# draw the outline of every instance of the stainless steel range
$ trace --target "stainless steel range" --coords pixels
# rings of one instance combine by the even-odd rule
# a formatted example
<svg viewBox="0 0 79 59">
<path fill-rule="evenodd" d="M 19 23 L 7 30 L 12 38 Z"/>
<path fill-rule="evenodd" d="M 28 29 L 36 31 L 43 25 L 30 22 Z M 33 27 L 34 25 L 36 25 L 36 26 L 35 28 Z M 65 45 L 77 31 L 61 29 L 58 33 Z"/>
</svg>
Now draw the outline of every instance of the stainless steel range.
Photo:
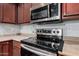
<svg viewBox="0 0 79 59">
<path fill-rule="evenodd" d="M 29 48 L 33 47 L 37 48 L 48 51 L 54 53 L 58 55 L 58 51 L 62 51 L 63 49 L 63 43 L 64 45 L 63 36 L 63 30 L 58 28 L 44 28 L 40 29 L 37 29 L 36 32 L 36 36 L 37 34 L 36 38 L 31 38 L 22 40 L 21 42 L 22 44 L 21 43 L 22 47 L 21 51 L 22 55 L 24 55 L 28 53 L 24 53 L 22 52 L 27 52 L 28 47 L 29 46 L 32 46 Z M 39 53 L 35 52 L 35 54 L 34 55 L 38 54 L 39 55 Z M 42 53 L 42 55 L 46 55 L 46 53 Z M 32 51 L 34 50 L 33 49 L 30 50 L 33 52 L 37 50 Z M 29 55 L 33 54 L 32 52 L 31 54 Z M 39 51 L 39 50 L 38 49 L 38 51 Z M 49 54 L 49 53 L 48 52 L 48 54 Z M 27 46 L 27 45 L 28 45 L 28 46 Z"/>
<path fill-rule="evenodd" d="M 37 29 L 36 33 L 37 31 L 37 44 L 41 45 L 48 48 L 50 50 L 57 52 L 58 51 L 62 51 L 63 47 L 63 42 L 64 44 L 63 37 L 63 30 L 58 28 L 46 28 L 42 29 Z"/>
</svg>

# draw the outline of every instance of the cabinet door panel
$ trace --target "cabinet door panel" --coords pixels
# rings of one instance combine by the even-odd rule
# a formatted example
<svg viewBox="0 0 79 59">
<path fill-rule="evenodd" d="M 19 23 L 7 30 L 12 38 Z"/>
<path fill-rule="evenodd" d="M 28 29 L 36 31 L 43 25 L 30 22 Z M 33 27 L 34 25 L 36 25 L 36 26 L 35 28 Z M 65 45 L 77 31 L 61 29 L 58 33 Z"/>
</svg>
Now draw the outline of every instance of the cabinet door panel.
<svg viewBox="0 0 79 59">
<path fill-rule="evenodd" d="M 63 3 L 62 6 L 62 18 L 64 19 L 71 20 L 75 19 L 79 19 L 79 10 L 78 6 L 79 8 L 79 3 Z"/>
<path fill-rule="evenodd" d="M 3 55 L 4 56 L 8 56 L 9 54 L 9 42 L 3 42 L 2 49 L 3 53 L 2 51 Z"/>
<path fill-rule="evenodd" d="M 16 41 L 13 41 L 13 56 L 20 56 L 21 54 L 20 50 L 21 50 L 20 42 Z"/>
<path fill-rule="evenodd" d="M 20 56 L 21 55 L 20 50 L 20 48 L 16 46 L 14 46 L 13 49 L 13 56 Z"/>
<path fill-rule="evenodd" d="M 5 3 L 3 9 L 3 20 L 4 18 L 3 22 L 11 23 L 15 23 L 15 5 L 13 4 Z"/>
<path fill-rule="evenodd" d="M 0 22 L 2 22 L 3 14 L 3 5 L 4 4 L 0 3 Z"/>
<path fill-rule="evenodd" d="M 30 22 L 30 17 L 31 19 L 30 12 L 31 4 L 29 3 L 23 3 L 25 4 L 20 4 L 18 7 L 18 23 L 26 23 Z"/>
<path fill-rule="evenodd" d="M 0 43 L 0 56 L 2 56 L 2 43 Z"/>
<path fill-rule="evenodd" d="M 18 7 L 18 23 L 23 23 L 23 4 L 20 4 Z"/>
<path fill-rule="evenodd" d="M 11 40 L 7 41 L 0 42 L 0 56 L 20 56 L 20 51 L 21 47 L 20 46 L 20 42 Z"/>
<path fill-rule="evenodd" d="M 32 9 L 35 9 L 40 7 L 41 5 L 41 3 L 32 3 Z"/>
<path fill-rule="evenodd" d="M 78 6 L 79 8 L 79 3 L 65 3 L 64 6 L 65 7 L 64 10 L 64 15 L 73 15 L 73 16 L 77 14 L 79 14 L 79 10 Z"/>
<path fill-rule="evenodd" d="M 24 24 L 25 23 L 29 23 L 31 19 L 31 15 L 29 14 L 31 14 L 30 7 L 31 9 L 31 4 L 30 3 L 26 3 L 25 5 L 24 3 L 24 10 L 23 14 L 24 12 L 23 16 L 24 14 L 23 19 Z"/>
</svg>

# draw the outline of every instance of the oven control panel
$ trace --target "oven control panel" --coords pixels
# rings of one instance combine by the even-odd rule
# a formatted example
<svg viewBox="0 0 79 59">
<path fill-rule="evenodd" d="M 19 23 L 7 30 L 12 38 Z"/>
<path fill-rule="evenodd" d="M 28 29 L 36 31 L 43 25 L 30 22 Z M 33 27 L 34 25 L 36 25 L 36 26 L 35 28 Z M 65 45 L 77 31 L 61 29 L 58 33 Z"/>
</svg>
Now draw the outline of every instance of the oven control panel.
<svg viewBox="0 0 79 59">
<path fill-rule="evenodd" d="M 63 33 L 62 29 L 56 28 L 50 29 L 44 28 L 46 29 L 37 29 L 36 32 L 38 34 L 42 34 L 49 35 L 62 36 L 63 34 Z"/>
</svg>

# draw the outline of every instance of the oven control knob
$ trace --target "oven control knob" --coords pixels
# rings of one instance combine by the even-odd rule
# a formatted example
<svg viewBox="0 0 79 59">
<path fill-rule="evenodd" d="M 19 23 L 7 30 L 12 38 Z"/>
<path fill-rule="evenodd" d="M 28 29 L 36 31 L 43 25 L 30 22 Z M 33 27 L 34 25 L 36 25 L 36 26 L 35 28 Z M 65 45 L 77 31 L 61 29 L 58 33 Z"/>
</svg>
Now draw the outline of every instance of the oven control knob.
<svg viewBox="0 0 79 59">
<path fill-rule="evenodd" d="M 39 32 L 39 30 L 36 31 Z"/>
<path fill-rule="evenodd" d="M 53 46 L 56 50 L 57 52 L 58 50 L 59 45 L 55 44 Z"/>
<path fill-rule="evenodd" d="M 60 45 L 60 43 L 55 43 L 54 46 L 57 50 L 58 49 Z"/>
<path fill-rule="evenodd" d="M 51 43 L 51 47 L 53 47 L 54 43 Z"/>
<path fill-rule="evenodd" d="M 59 31 L 56 32 L 59 33 Z"/>
<path fill-rule="evenodd" d="M 52 32 L 55 33 L 55 31 Z"/>
<path fill-rule="evenodd" d="M 41 30 L 39 30 L 39 33 L 41 33 Z"/>
</svg>

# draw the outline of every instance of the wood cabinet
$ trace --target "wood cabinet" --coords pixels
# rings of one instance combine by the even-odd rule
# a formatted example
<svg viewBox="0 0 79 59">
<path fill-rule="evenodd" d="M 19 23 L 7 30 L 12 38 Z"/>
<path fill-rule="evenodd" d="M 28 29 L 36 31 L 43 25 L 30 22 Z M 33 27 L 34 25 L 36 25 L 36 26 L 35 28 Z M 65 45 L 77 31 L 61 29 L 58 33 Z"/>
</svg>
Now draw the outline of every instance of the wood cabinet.
<svg viewBox="0 0 79 59">
<path fill-rule="evenodd" d="M 63 3 L 62 6 L 62 18 L 68 20 L 79 19 L 79 10 L 78 6 L 79 8 L 79 3 Z"/>
<path fill-rule="evenodd" d="M 22 54 L 20 53 L 21 49 L 20 42 L 16 41 L 13 41 L 13 56 L 20 56 Z"/>
<path fill-rule="evenodd" d="M 2 43 L 0 43 L 0 56 L 2 56 Z"/>
<path fill-rule="evenodd" d="M 34 9 L 50 4 L 48 3 L 18 3 L 20 4 L 14 3 L 16 4 L 10 3 L 0 3 L 0 22 L 3 23 L 1 22 L 6 23 L 10 23 L 19 24 L 23 23 L 21 24 L 25 23 L 29 23 L 31 20 L 31 11 L 29 10 Z M 79 8 L 79 3 L 63 3 L 62 6 L 62 19 L 65 20 L 74 20 L 78 19 L 79 21 L 79 10 L 78 6 Z"/>
<path fill-rule="evenodd" d="M 32 9 L 35 9 L 41 7 L 42 4 L 40 3 L 32 3 Z"/>
<path fill-rule="evenodd" d="M 25 4 L 20 4 L 18 7 L 18 23 L 29 23 L 31 20 L 31 14 L 30 16 L 31 12 L 30 10 L 31 6 L 31 3 L 23 3 Z"/>
<path fill-rule="evenodd" d="M 16 41 L 10 40 L 8 41 L 6 41 L 0 42 L 0 56 L 20 56 L 20 43 Z"/>
<path fill-rule="evenodd" d="M 16 22 L 15 19 L 16 21 L 16 16 L 14 15 L 16 15 L 15 11 L 16 11 L 15 7 L 17 7 L 13 4 L 5 3 L 3 5 L 3 18 L 2 22 L 7 23 L 16 23 Z"/>
<path fill-rule="evenodd" d="M 18 6 L 18 23 L 23 23 L 23 7 L 24 9 L 23 4 L 22 4 Z"/>
<path fill-rule="evenodd" d="M 24 17 L 23 22 L 24 23 L 29 23 L 31 20 L 31 10 L 30 12 L 31 4 L 29 3 L 25 4 L 24 5 L 24 14 L 22 15 L 24 15 L 23 19 Z"/>
<path fill-rule="evenodd" d="M 26 3 L 22 4 L 24 3 L 19 4 L 15 3 L 17 4 L 9 3 L 0 3 L 0 22 L 5 23 L 11 23 L 15 24 L 20 23 L 29 23 L 31 19 L 30 13 L 31 3 Z"/>
<path fill-rule="evenodd" d="M 9 42 L 5 41 L 7 42 L 0 42 L 0 56 L 5 56 L 9 55 L 8 51 L 9 53 Z"/>
<path fill-rule="evenodd" d="M 4 42 L 6 43 L 2 43 L 2 55 L 5 56 L 9 55 L 8 51 L 9 53 L 9 42 Z"/>
<path fill-rule="evenodd" d="M 0 22 L 2 22 L 3 16 L 3 5 L 4 4 L 0 3 Z"/>
</svg>

